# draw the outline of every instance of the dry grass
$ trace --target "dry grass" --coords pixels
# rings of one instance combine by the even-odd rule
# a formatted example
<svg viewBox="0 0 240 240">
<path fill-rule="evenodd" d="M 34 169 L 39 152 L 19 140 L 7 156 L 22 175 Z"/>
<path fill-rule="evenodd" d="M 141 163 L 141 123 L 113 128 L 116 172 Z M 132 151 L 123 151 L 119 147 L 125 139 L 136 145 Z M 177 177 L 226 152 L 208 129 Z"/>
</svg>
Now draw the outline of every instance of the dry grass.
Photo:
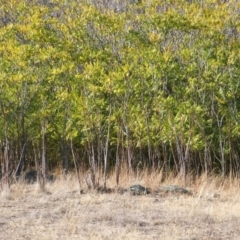
<svg viewBox="0 0 240 240">
<path fill-rule="evenodd" d="M 85 193 L 79 196 L 77 180 L 74 176 L 69 176 L 65 179 L 61 177 L 52 183 L 46 185 L 47 192 L 41 192 L 36 184 L 26 184 L 19 182 L 12 185 L 10 190 L 2 189 L 0 193 L 0 239 L 52 239 L 164 239 L 168 240 L 181 239 L 240 239 L 240 219 L 239 184 L 237 180 L 227 180 L 223 183 L 220 179 L 212 177 L 207 178 L 203 176 L 193 182 L 190 177 L 187 182 L 187 188 L 194 192 L 193 196 L 176 195 L 160 196 L 152 194 L 145 196 L 132 196 L 129 192 L 121 193 L 102 194 L 88 189 L 84 186 Z M 138 183 L 156 190 L 162 185 L 173 184 L 182 185 L 181 179 L 169 177 L 163 184 L 161 174 L 148 175 L 144 173 L 135 177 L 121 176 L 121 188 L 127 188 L 134 183 Z M 114 178 L 112 175 L 108 182 L 109 187 L 114 187 Z"/>
</svg>

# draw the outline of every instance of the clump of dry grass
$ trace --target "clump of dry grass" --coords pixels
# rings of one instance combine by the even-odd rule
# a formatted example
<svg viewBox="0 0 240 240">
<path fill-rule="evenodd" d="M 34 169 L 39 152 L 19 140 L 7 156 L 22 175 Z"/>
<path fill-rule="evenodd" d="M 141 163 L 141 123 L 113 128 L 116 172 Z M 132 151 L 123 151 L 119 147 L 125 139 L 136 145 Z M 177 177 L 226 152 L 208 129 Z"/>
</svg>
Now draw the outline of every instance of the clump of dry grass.
<svg viewBox="0 0 240 240">
<path fill-rule="evenodd" d="M 222 181 L 219 177 L 201 175 L 193 181 L 191 175 L 184 181 L 179 177 L 170 176 L 166 177 L 161 173 L 148 173 L 143 171 L 137 175 L 127 175 L 122 170 L 120 185 L 117 187 L 127 189 L 133 184 L 141 184 L 146 187 L 156 190 L 164 185 L 178 185 L 194 192 L 193 196 L 173 195 L 160 196 L 152 194 L 144 196 L 132 196 L 129 192 L 105 194 L 89 189 L 82 178 L 82 186 L 85 194 L 80 195 L 77 178 L 72 174 L 57 177 L 56 181 L 47 183 L 45 192 L 40 191 L 37 183 L 27 184 L 23 181 L 14 183 L 10 189 L 2 189 L 0 193 L 0 207 L 1 211 L 0 222 L 1 229 L 0 239 L 26 239 L 172 239 L 239 239 L 240 235 L 238 228 L 240 221 L 239 184 L 237 179 L 226 179 Z M 108 182 L 108 188 L 117 188 L 114 175 L 109 175 Z"/>
</svg>

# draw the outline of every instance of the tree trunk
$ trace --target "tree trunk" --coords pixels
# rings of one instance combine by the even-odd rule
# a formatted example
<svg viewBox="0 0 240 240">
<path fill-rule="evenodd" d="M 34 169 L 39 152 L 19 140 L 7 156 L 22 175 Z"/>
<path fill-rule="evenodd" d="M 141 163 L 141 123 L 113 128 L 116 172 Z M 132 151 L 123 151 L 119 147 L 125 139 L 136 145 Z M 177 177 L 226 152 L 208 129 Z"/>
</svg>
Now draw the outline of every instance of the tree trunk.
<svg viewBox="0 0 240 240">
<path fill-rule="evenodd" d="M 117 136 L 117 141 L 116 156 L 116 161 L 115 168 L 116 178 L 116 182 L 117 186 L 119 185 L 120 169 L 120 158 L 119 153 L 120 137 L 120 130 L 119 128 L 118 138 Z"/>
<path fill-rule="evenodd" d="M 26 158 L 26 151 L 27 143 L 25 129 L 25 122 L 24 113 L 22 113 L 21 123 L 22 135 L 22 149 L 19 161 L 19 163 L 16 170 L 16 176 L 19 176 L 23 170 L 24 164 L 25 166 Z"/>
<path fill-rule="evenodd" d="M 132 172 L 132 162 L 131 151 L 130 144 L 129 133 L 127 125 L 125 128 L 126 129 L 126 133 L 127 147 L 127 152 L 128 166 L 129 170 L 128 168 L 130 175 Z"/>
<path fill-rule="evenodd" d="M 35 166 L 37 174 L 37 182 L 39 185 L 40 187 L 41 185 L 41 170 L 39 164 L 39 160 L 36 148 L 33 142 L 33 148 L 34 158 Z"/>
<path fill-rule="evenodd" d="M 89 161 L 91 176 L 91 180 L 93 189 L 97 188 L 96 187 L 96 171 L 95 156 L 93 143 L 92 143 L 90 144 L 89 145 Z"/>
<path fill-rule="evenodd" d="M 62 139 L 62 144 L 63 160 L 63 172 L 65 176 L 68 172 L 69 166 L 69 148 L 65 139 L 66 138 Z"/>
<path fill-rule="evenodd" d="M 111 115 L 111 103 L 110 105 L 110 109 L 108 119 L 108 123 L 107 134 L 105 146 L 104 153 L 104 188 L 106 188 L 107 174 L 107 172 L 108 168 L 107 170 L 108 158 L 108 150 L 109 146 L 110 130 L 110 119 L 109 119 Z M 111 99 L 110 100 L 111 102 Z"/>
<path fill-rule="evenodd" d="M 45 118 L 42 122 L 42 166 L 41 171 L 42 169 L 41 174 L 41 182 L 40 186 L 41 190 L 45 190 L 46 173 L 46 150 L 45 141 L 46 127 L 46 123 L 47 125 Z"/>
<path fill-rule="evenodd" d="M 79 165 L 76 158 L 73 147 L 72 140 L 71 138 L 71 149 L 74 162 L 75 170 L 78 180 L 79 186 L 79 193 L 82 194 L 82 190 L 80 178 L 80 172 Z"/>
<path fill-rule="evenodd" d="M 4 187 L 8 187 L 8 188 L 10 187 L 9 170 L 9 142 L 7 137 L 5 137 L 5 145 L 4 152 L 3 156 L 4 156 L 3 160 L 2 169 L 2 182 Z"/>
</svg>

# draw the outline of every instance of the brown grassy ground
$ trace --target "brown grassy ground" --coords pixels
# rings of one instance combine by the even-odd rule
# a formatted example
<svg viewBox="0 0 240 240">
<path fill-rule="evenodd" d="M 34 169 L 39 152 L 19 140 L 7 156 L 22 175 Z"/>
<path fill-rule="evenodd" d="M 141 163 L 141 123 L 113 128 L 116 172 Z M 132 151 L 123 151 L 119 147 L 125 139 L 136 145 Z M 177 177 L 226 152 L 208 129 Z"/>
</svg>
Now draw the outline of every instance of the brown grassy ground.
<svg viewBox="0 0 240 240">
<path fill-rule="evenodd" d="M 103 194 L 85 189 L 85 193 L 79 196 L 77 181 L 74 176 L 70 176 L 65 180 L 61 177 L 53 183 L 47 183 L 46 192 L 39 192 L 37 184 L 14 183 L 9 190 L 1 190 L 0 197 L 0 239 L 52 239 L 148 239 L 167 239 L 171 240 L 200 239 L 240 239 L 240 197 L 238 181 L 226 181 L 223 185 L 215 178 L 206 179 L 202 177 L 193 183 L 189 182 L 187 188 L 194 192 L 194 196 L 175 195 L 159 196 L 154 194 L 145 196 L 133 196 L 128 192 L 121 194 L 117 193 Z M 121 186 L 127 188 L 134 183 L 138 183 L 156 190 L 162 185 L 171 184 L 181 185 L 181 180 L 169 178 L 166 182 L 160 183 L 161 176 L 155 175 L 150 177 L 146 175 L 138 178 L 122 178 Z M 110 187 L 114 186 L 114 181 L 110 178 L 108 182 Z"/>
</svg>

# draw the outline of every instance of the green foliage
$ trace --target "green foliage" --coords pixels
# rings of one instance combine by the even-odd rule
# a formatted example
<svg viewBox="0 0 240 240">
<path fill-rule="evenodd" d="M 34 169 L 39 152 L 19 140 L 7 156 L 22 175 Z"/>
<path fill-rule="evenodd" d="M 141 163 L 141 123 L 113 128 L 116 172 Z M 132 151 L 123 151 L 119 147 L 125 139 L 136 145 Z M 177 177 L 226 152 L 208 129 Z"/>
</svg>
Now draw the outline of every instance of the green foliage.
<svg viewBox="0 0 240 240">
<path fill-rule="evenodd" d="M 57 1 L 52 5 L 23 1 L 3 2 L 0 8 L 0 99 L 1 103 L 0 136 L 1 141 L 7 138 L 21 150 L 22 136 L 26 136 L 29 144 L 41 140 L 41 122 L 47 120 L 47 143 L 57 148 L 62 140 L 73 141 L 75 147 L 80 152 L 88 153 L 90 145 L 94 146 L 97 157 L 102 160 L 104 146 L 110 149 L 109 158 L 114 165 L 117 147 L 122 147 L 121 157 L 127 161 L 142 159 L 149 165 L 162 162 L 166 163 L 162 149 L 171 149 L 168 160 L 175 159 L 181 168 L 181 158 L 193 169 L 211 170 L 212 163 L 220 159 L 223 172 L 230 170 L 227 162 L 234 162 L 235 167 L 239 165 L 239 109 L 240 105 L 239 90 L 239 42 L 240 20 L 238 12 L 239 4 L 233 1 L 222 3 L 215 1 L 144 1 L 140 4 L 136 4 L 108 6 L 86 3 L 87 1 L 72 0 L 67 2 Z M 51 149 L 47 150 L 55 162 L 58 157 Z"/>
</svg>

